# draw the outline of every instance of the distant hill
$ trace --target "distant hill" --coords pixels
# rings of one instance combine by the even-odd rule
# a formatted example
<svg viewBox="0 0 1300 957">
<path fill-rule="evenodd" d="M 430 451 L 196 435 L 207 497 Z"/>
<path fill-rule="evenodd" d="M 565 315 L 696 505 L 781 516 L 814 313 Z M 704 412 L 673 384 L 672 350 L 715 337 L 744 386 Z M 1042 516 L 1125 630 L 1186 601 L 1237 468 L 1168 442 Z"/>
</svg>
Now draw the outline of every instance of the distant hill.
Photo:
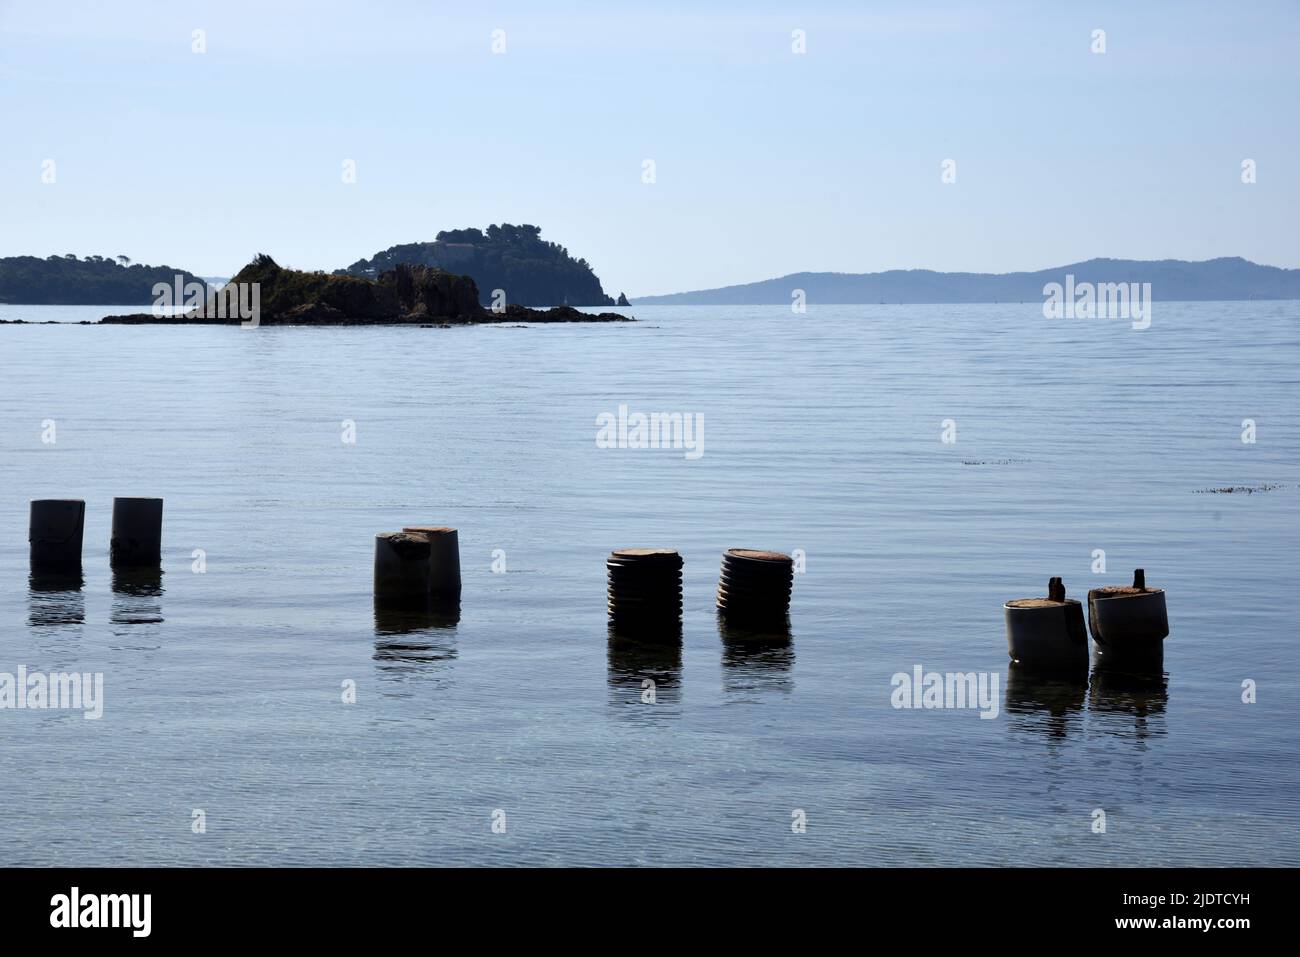
<svg viewBox="0 0 1300 957">
<path fill-rule="evenodd" d="M 167 266 L 152 266 L 133 264 L 124 256 L 115 259 L 92 255 L 80 260 L 73 254 L 43 258 L 28 256 L 0 258 L 0 303 L 75 305 L 84 304 L 148 304 L 154 301 L 153 286 L 160 282 L 173 286 L 179 274 L 183 283 L 204 281 L 186 271 Z"/>
<path fill-rule="evenodd" d="M 1067 274 L 1073 275 L 1077 283 L 1150 282 L 1152 300 L 1193 300 L 1300 299 L 1300 270 L 1259 265 L 1238 257 L 1195 262 L 1176 260 L 1147 261 L 1095 259 L 1040 271 L 997 274 L 935 272 L 928 270 L 897 270 L 864 274 L 805 272 L 754 283 L 666 295 L 635 297 L 632 304 L 688 304 L 727 305 L 790 304 L 794 290 L 803 289 L 808 303 L 837 304 L 894 303 L 960 303 L 1042 301 L 1044 284 L 1064 281 Z"/>
<path fill-rule="evenodd" d="M 400 264 L 428 266 L 471 277 L 475 281 L 483 305 L 491 305 L 494 289 L 504 290 L 506 302 L 528 306 L 568 305 L 577 306 L 615 305 L 585 259 L 573 259 L 562 245 L 540 239 L 540 226 L 503 224 L 488 226 L 485 231 L 474 228 L 440 231 L 434 241 L 396 245 L 336 272 L 372 279 Z"/>
</svg>

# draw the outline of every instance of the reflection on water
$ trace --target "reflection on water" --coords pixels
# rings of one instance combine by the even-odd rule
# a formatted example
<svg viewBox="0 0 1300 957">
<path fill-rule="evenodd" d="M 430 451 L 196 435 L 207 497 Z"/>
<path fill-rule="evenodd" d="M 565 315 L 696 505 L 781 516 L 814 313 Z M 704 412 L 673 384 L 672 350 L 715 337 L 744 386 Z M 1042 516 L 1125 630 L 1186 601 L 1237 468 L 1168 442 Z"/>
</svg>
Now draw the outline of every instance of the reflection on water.
<svg viewBox="0 0 1300 957">
<path fill-rule="evenodd" d="M 1156 674 L 1163 671 L 1164 640 L 1136 642 L 1129 646 L 1118 646 L 1112 645 L 1106 648 L 1094 643 L 1093 648 L 1094 667 L 1115 672 L 1123 671 L 1140 674 Z"/>
<path fill-rule="evenodd" d="M 1034 671 L 1012 661 L 1008 667 L 1004 710 L 1013 729 L 1040 733 L 1052 739 L 1062 739 L 1083 728 L 1086 714 L 1089 726 L 1104 733 L 1143 740 L 1149 736 L 1167 734 L 1164 717 L 1168 697 L 1168 677 L 1166 673 L 1125 670 L 1096 664 L 1091 672 L 1061 673 Z M 1116 716 L 1133 718 L 1131 722 L 1114 720 Z"/>
<path fill-rule="evenodd" d="M 460 602 L 456 600 L 446 602 L 430 599 L 398 602 L 376 598 L 374 606 L 376 640 L 373 658 L 380 677 L 397 681 L 440 676 L 442 672 L 458 655 L 455 643 L 456 628 L 460 620 Z"/>
<path fill-rule="evenodd" d="M 79 567 L 71 570 L 31 572 L 29 579 L 29 621 L 32 626 L 47 626 L 85 623 L 85 602 L 83 593 L 84 577 Z"/>
<path fill-rule="evenodd" d="M 161 568 L 156 567 L 114 567 L 112 573 L 112 589 L 114 595 L 111 612 L 111 621 L 115 624 L 137 625 L 142 624 L 161 624 L 163 620 L 160 598 L 164 593 Z"/>
<path fill-rule="evenodd" d="M 645 706 L 680 703 L 681 694 L 682 636 L 680 623 L 659 633 L 649 634 L 642 629 L 631 633 L 610 623 L 608 630 L 607 654 L 608 662 L 608 682 L 611 704 Z"/>
<path fill-rule="evenodd" d="M 792 671 L 795 658 L 792 635 L 788 617 L 782 622 L 766 627 L 732 624 L 720 613 L 717 618 L 719 634 L 722 642 L 723 686 L 725 692 L 747 698 L 752 695 L 776 691 L 788 693 L 794 690 Z"/>
<path fill-rule="evenodd" d="M 433 629 L 453 629 L 459 624 L 461 613 L 459 600 L 441 601 L 431 599 L 399 601 L 376 598 L 374 604 L 375 631 L 379 635 L 406 635 Z"/>
<path fill-rule="evenodd" d="M 1067 734 L 1080 728 L 1088 683 L 1088 674 L 1086 668 L 1068 672 L 1035 670 L 1013 661 L 1008 666 L 1004 709 L 1015 728 L 1041 733 L 1051 738 L 1064 738 Z"/>
<path fill-rule="evenodd" d="M 1105 732 L 1127 736 L 1131 734 L 1139 740 L 1167 734 L 1165 715 L 1168 698 L 1168 674 L 1162 671 L 1144 672 L 1128 671 L 1097 666 L 1092 673 L 1089 688 L 1089 709 L 1093 714 L 1112 717 L 1117 716 L 1132 718 L 1131 722 L 1106 722 L 1100 725 Z"/>
</svg>

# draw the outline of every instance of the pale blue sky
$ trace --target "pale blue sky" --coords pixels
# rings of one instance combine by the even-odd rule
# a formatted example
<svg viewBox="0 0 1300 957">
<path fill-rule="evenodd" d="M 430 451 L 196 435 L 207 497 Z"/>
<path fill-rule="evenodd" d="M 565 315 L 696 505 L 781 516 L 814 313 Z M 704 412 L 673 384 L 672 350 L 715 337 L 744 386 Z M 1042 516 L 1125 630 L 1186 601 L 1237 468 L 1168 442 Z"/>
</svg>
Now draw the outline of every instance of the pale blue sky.
<svg viewBox="0 0 1300 957">
<path fill-rule="evenodd" d="M 751 281 L 803 270 L 870 271 L 894 268 L 988 271 L 1037 269 L 1095 256 L 1201 259 L 1234 254 L 1276 266 L 1300 267 L 1300 5 L 1293 3 L 843 3 L 362 3 L 0 2 L 0 254 L 103 253 L 228 276 L 260 250 L 298 268 L 337 268 L 394 244 L 429 239 L 442 228 L 529 221 L 591 263 L 609 291 L 643 295 Z M 206 29 L 207 53 L 191 53 L 191 30 Z M 1257 162 L 1258 183 L 1241 184 L 1241 161 Z M 794 29 L 806 30 L 807 54 L 790 52 Z M 956 183 L 941 183 L 941 162 L 956 160 Z M 343 160 L 357 161 L 357 183 L 342 183 Z M 1106 30 L 1106 54 L 1089 51 L 1096 28 Z M 56 160 L 56 183 L 40 182 L 45 159 Z M 656 162 L 657 183 L 642 183 L 642 161 Z M 506 53 L 491 53 L 494 29 L 505 30 Z"/>
</svg>

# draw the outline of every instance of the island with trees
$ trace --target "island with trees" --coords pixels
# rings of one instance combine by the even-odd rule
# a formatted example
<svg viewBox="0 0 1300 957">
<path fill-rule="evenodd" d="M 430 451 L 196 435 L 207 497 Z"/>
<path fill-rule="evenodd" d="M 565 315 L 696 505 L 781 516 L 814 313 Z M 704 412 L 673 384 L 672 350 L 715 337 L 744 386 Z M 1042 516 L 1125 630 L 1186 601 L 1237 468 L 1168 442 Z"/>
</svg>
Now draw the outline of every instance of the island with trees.
<svg viewBox="0 0 1300 957">
<path fill-rule="evenodd" d="M 483 307 L 474 279 L 432 267 L 401 263 L 374 278 L 281 268 L 269 255 L 259 254 L 221 289 L 211 293 L 203 303 L 168 316 L 151 313 L 107 316 L 100 321 L 106 324 L 239 324 L 249 319 L 249 305 L 255 305 L 257 325 L 445 325 L 514 322 L 528 323 L 632 321 L 615 313 L 590 314 L 567 305 L 540 310 L 509 303 L 495 309 Z"/>
<path fill-rule="evenodd" d="M 132 262 L 127 256 L 106 257 L 95 255 L 79 258 L 74 254 L 47 257 L 21 256 L 0 258 L 0 303 L 31 305 L 97 305 L 112 304 L 131 305 L 152 303 L 155 299 L 154 286 L 158 283 L 173 284 L 179 275 L 185 283 L 195 282 L 207 287 L 202 279 L 186 271 L 167 266 L 150 266 Z"/>
<path fill-rule="evenodd" d="M 400 264 L 434 267 L 471 277 L 476 283 L 483 306 L 491 305 L 496 298 L 526 306 L 613 306 L 616 301 L 604 292 L 601 282 L 585 259 L 574 259 L 565 247 L 542 239 L 540 226 L 513 224 L 490 225 L 484 230 L 473 228 L 438 231 L 434 241 L 397 245 L 350 265 L 337 273 L 373 279 Z"/>
</svg>

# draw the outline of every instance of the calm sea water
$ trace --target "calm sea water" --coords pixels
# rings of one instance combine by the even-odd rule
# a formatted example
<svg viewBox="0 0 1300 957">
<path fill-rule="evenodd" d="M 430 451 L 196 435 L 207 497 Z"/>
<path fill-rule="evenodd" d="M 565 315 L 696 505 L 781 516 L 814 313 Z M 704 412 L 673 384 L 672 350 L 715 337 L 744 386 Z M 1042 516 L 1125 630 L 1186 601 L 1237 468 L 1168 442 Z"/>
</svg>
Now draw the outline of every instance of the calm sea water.
<svg viewBox="0 0 1300 957">
<path fill-rule="evenodd" d="M 104 718 L 90 722 L 74 712 L 0 710 L 0 864 L 646 864 L 1300 865 L 1296 557 L 1300 504 L 1300 303 L 1157 303 L 1151 328 L 1137 333 L 1123 321 L 1043 320 L 1039 305 L 764 308 L 634 308 L 636 325 L 386 329 L 0 327 L 0 670 L 104 672 Z M 1008 674 L 1001 602 L 1045 593 L 1047 577 L 1060 574 L 1075 598 L 1096 584 L 1124 582 L 1137 565 L 1170 596 L 1165 674 L 1143 684 L 1100 674 L 1074 685 Z M 460 619 L 407 630 L 373 611 L 372 536 L 418 522 L 459 527 L 465 588 Z M 672 546 L 684 553 L 686 604 L 681 652 L 611 649 L 605 623 L 603 558 L 612 547 Z M 721 551 L 733 546 L 805 551 L 806 572 L 796 577 L 789 645 L 755 644 L 721 633 L 711 604 Z M 78 591 L 31 591 L 25 538 L 29 499 L 73 496 L 87 500 L 84 586 Z M 159 590 L 113 580 L 106 556 L 113 496 L 165 497 L 164 571 Z M 920 665 L 928 670 L 997 672 L 999 713 L 891 708 L 891 675 Z M 596 448 L 596 416 L 619 408 L 703 414 L 705 452 Z M 3 306 L 0 318 L 79 320 L 128 309 Z M 1208 495 L 1209 487 L 1268 484 L 1271 491 Z M 642 703 L 642 678 L 656 680 L 656 703 Z M 1093 550 L 1105 549 L 1107 574 L 1092 574 Z M 956 421 L 956 443 L 941 442 L 943 420 Z M 1242 443 L 1243 419 L 1256 421 L 1256 442 Z"/>
</svg>

